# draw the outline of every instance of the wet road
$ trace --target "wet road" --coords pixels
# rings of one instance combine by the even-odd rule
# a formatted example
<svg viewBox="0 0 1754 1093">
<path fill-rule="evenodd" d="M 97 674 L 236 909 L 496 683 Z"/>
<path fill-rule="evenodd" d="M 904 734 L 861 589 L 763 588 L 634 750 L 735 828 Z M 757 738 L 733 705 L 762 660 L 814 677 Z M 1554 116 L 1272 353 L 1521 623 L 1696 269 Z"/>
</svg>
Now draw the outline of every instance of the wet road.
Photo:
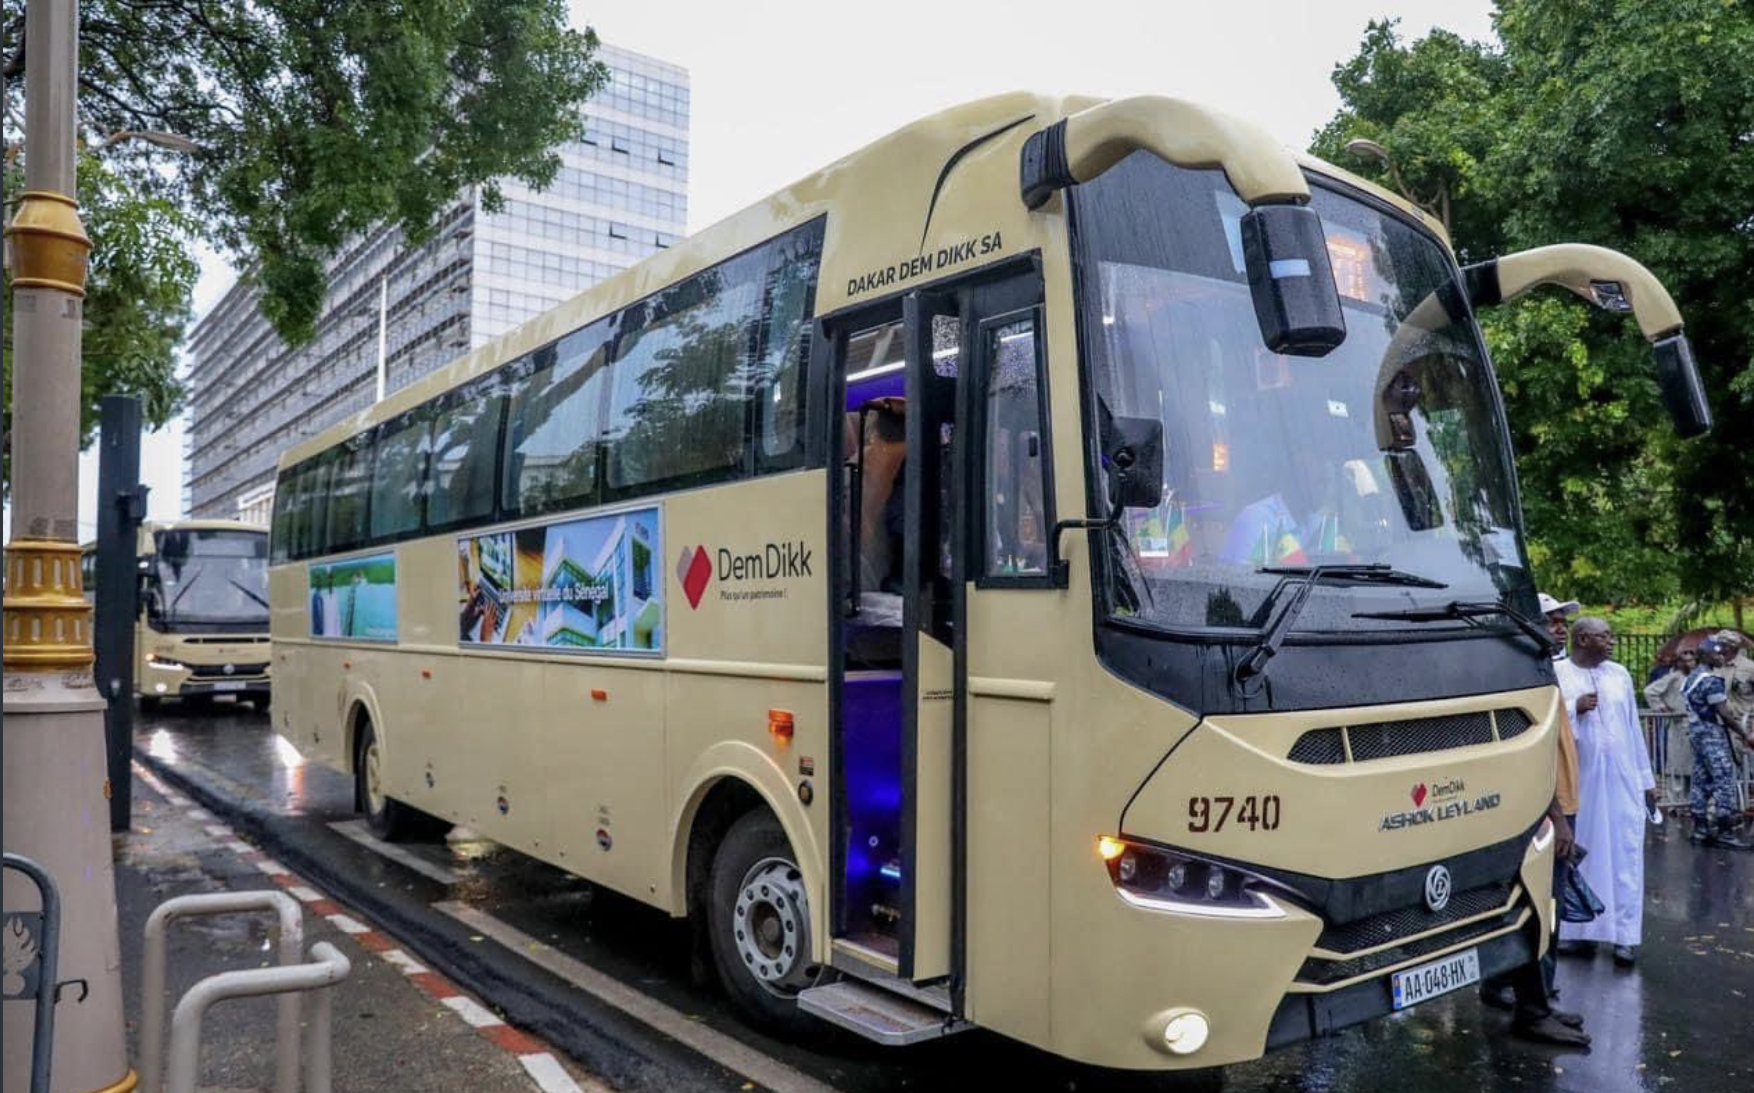
<svg viewBox="0 0 1754 1093">
<path fill-rule="evenodd" d="M 691 963 L 688 929 L 667 916 L 490 843 L 460 841 L 403 847 L 417 858 L 411 865 L 391 860 L 332 826 L 356 819 L 348 777 L 302 759 L 253 710 L 223 705 L 208 713 L 170 709 L 138 717 L 137 746 L 144 759 L 268 844 L 268 849 L 379 916 L 412 947 L 504 1010 L 508 1019 L 546 1037 L 619 1088 L 744 1088 L 746 1068 L 733 1069 L 613 1009 L 560 976 L 532 966 L 525 952 L 572 959 L 707 1030 L 779 1062 L 758 1084 L 806 1089 L 819 1082 L 852 1093 L 980 1087 L 1053 1090 L 1172 1089 L 1175 1082 L 1091 1070 L 979 1031 L 912 1048 L 884 1050 L 830 1035 L 808 1047 L 776 1042 L 742 1024 Z M 1636 970 L 1617 970 L 1607 958 L 1560 960 L 1561 1006 L 1583 1012 L 1596 1043 L 1588 1054 L 1542 1048 L 1509 1038 L 1506 1015 L 1482 1007 L 1472 991 L 1459 992 L 1399 1015 L 1224 1071 L 1228 1093 L 1439 1093 L 1488 1089 L 1574 1093 L 1660 1090 L 1687 1093 L 1754 1089 L 1754 855 L 1693 848 L 1673 821 L 1649 833 L 1644 947 Z M 523 934 L 504 946 L 444 909 L 460 902 Z"/>
</svg>

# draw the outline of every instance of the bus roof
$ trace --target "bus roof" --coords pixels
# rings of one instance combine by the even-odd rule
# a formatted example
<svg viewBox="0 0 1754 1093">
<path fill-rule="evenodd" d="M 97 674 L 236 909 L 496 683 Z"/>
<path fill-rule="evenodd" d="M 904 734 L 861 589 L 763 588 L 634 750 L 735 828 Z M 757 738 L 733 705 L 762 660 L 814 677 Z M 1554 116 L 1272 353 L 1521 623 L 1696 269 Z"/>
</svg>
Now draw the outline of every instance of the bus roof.
<svg viewBox="0 0 1754 1093">
<path fill-rule="evenodd" d="M 142 524 L 141 531 L 192 530 L 254 532 L 266 534 L 269 529 L 264 525 L 242 521 L 222 519 L 183 519 L 172 521 L 150 521 Z"/>
<path fill-rule="evenodd" d="M 995 204 L 993 194 L 1017 191 L 1019 150 L 1026 137 L 1066 116 L 1107 101 L 1102 98 L 1011 92 L 959 105 L 911 123 L 590 288 L 283 452 L 280 467 L 297 463 L 437 395 L 822 214 L 846 208 L 860 215 L 830 215 L 815 309 L 817 315 L 830 314 L 861 297 L 866 274 L 970 242 L 969 234 L 1008 237 L 995 259 L 1022 254 L 1041 245 L 1052 228 L 1030 214 L 1020 199 Z M 1355 186 L 1425 224 L 1448 244 L 1443 225 L 1404 198 L 1315 157 L 1299 154 L 1296 158 L 1306 169 Z M 929 283 L 935 276 L 920 276 L 915 284 Z"/>
</svg>

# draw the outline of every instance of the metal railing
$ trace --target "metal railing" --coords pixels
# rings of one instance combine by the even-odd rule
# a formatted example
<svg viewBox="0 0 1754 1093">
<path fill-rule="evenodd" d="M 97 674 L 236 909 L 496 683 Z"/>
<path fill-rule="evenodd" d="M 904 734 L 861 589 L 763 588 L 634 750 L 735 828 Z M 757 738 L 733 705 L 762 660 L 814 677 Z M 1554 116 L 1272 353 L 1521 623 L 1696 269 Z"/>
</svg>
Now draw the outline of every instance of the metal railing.
<svg viewBox="0 0 1754 1093">
<path fill-rule="evenodd" d="M 330 986 L 348 976 L 351 965 L 345 956 L 323 941 L 311 946 L 312 963 L 303 963 L 303 912 L 292 896 L 280 891 L 241 891 L 178 896 L 154 909 L 145 927 L 142 991 L 140 1093 L 190 1093 L 198 1077 L 200 1027 L 206 1011 L 217 1002 L 232 998 L 280 994 L 276 1034 L 275 1093 L 300 1093 L 300 1068 L 301 992 L 315 991 L 311 1019 L 304 1029 L 305 1080 L 308 1093 L 329 1093 L 331 1071 Z M 275 913 L 279 930 L 279 967 L 218 973 L 196 983 L 179 1001 L 172 1016 L 168 1076 L 165 1065 L 166 949 L 169 926 L 179 918 L 248 912 L 263 911 Z"/>
<path fill-rule="evenodd" d="M 1671 810 L 1687 808 L 1693 768 L 1693 751 L 1688 737 L 1687 716 L 1677 713 L 1641 710 L 1638 714 L 1647 753 L 1657 785 L 1660 807 Z M 1754 811 L 1754 756 L 1732 735 L 1731 746 L 1740 800 L 1744 812 Z"/>
<path fill-rule="evenodd" d="M 5 1001 L 34 1001 L 35 1017 L 32 1039 L 29 1090 L 33 1093 L 47 1093 L 50 1087 L 55 1015 L 61 984 L 57 979 L 60 938 L 60 900 L 58 889 L 49 873 L 31 858 L 9 852 L 4 854 L 4 868 L 20 872 L 38 888 L 40 902 L 39 911 L 5 911 L 4 927 L 7 950 Z"/>
</svg>

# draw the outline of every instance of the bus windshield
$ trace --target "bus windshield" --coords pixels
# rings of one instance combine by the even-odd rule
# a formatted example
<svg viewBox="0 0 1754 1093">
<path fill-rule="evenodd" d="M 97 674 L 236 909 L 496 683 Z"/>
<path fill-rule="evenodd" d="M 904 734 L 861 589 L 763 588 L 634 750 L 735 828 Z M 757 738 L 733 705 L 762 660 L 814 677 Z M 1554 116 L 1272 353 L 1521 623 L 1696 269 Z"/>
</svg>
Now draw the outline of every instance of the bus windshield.
<svg viewBox="0 0 1754 1093">
<path fill-rule="evenodd" d="M 1269 595 L 1284 575 L 1269 570 L 1328 565 L 1382 564 L 1442 583 L 1443 589 L 1339 582 L 1315 588 L 1295 628 L 1330 633 L 1407 625 L 1355 616 L 1463 600 L 1503 600 L 1532 612 L 1533 591 L 1521 544 L 1512 467 L 1492 375 L 1447 255 L 1438 242 L 1411 224 L 1360 202 L 1312 185 L 1312 204 L 1323 220 L 1348 332 L 1342 345 L 1322 358 L 1280 357 L 1263 347 L 1244 271 L 1240 219 L 1246 209 L 1219 172 L 1182 170 L 1141 152 L 1078 191 L 1076 210 L 1089 371 L 1101 453 L 1120 417 L 1162 422 L 1164 502 L 1154 510 L 1129 509 L 1110 543 L 1105 590 L 1111 615 L 1170 630 L 1264 627 L 1272 611 Z"/>
<path fill-rule="evenodd" d="M 158 531 L 154 537 L 156 549 L 151 568 L 158 610 L 166 624 L 259 624 L 264 631 L 268 626 L 267 537 L 265 532 L 181 528 Z"/>
</svg>

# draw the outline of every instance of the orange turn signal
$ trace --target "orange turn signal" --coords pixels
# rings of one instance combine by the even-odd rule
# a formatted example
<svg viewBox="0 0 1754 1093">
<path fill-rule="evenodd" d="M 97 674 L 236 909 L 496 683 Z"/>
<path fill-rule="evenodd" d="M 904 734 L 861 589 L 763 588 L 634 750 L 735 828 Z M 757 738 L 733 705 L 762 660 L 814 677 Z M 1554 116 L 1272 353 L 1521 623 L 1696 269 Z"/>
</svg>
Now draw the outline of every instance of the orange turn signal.
<svg viewBox="0 0 1754 1093">
<path fill-rule="evenodd" d="M 770 735 L 783 742 L 790 742 L 794 732 L 794 716 L 792 712 L 787 710 L 769 709 L 768 714 L 768 730 Z"/>
<path fill-rule="evenodd" d="M 1126 844 L 1121 840 L 1108 836 L 1101 836 L 1098 840 L 1097 847 L 1099 855 L 1104 861 L 1111 861 L 1120 856 L 1126 850 Z"/>
<path fill-rule="evenodd" d="M 595 701 L 607 701 L 608 695 L 606 689 L 594 688 L 590 692 L 591 698 Z"/>
</svg>

